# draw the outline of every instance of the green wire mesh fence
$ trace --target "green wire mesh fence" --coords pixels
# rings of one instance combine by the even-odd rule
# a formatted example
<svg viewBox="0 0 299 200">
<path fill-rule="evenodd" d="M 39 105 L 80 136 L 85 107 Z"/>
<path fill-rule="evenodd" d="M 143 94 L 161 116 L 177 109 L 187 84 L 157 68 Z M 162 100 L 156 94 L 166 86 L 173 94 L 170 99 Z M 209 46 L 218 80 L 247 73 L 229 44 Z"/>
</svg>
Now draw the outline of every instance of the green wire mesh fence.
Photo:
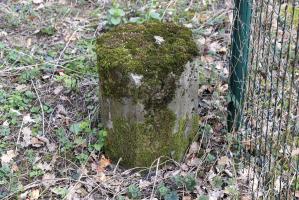
<svg viewBox="0 0 299 200">
<path fill-rule="evenodd" d="M 248 193 L 251 199 L 299 199 L 299 98 L 299 55 L 298 51 L 299 25 L 299 0 L 235 0 L 235 15 L 233 33 L 231 60 L 230 95 L 228 124 L 231 131 L 235 130 L 238 138 L 238 153 L 243 174 L 246 178 L 246 183 L 241 186 L 243 192 Z"/>
</svg>

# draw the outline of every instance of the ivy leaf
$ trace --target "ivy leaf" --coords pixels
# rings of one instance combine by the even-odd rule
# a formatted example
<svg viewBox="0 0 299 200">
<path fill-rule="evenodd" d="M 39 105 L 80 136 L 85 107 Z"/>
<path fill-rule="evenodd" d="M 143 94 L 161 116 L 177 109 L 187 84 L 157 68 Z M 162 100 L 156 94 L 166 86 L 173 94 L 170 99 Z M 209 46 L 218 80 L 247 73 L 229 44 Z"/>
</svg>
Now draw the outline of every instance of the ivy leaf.
<svg viewBox="0 0 299 200">
<path fill-rule="evenodd" d="M 70 131 L 75 134 L 77 134 L 81 132 L 81 128 L 80 123 L 74 123 L 76 124 L 72 124 L 70 127 Z"/>
<path fill-rule="evenodd" d="M 160 186 L 159 184 L 158 191 L 160 195 L 160 196 L 165 197 L 166 195 L 170 193 L 170 189 L 163 184 L 161 184 Z"/>
<path fill-rule="evenodd" d="M 154 11 L 152 11 L 151 13 L 150 11 L 150 16 L 152 19 L 161 20 L 160 14 Z"/>
<path fill-rule="evenodd" d="M 186 176 L 184 180 L 187 190 L 191 192 L 195 189 L 196 183 L 196 181 L 194 177 L 190 175 Z"/>
<path fill-rule="evenodd" d="M 121 9 L 116 9 L 115 15 L 113 16 L 123 17 L 125 14 L 125 12 Z"/>
<path fill-rule="evenodd" d="M 179 198 L 176 192 L 174 191 L 171 192 L 165 196 L 165 200 L 179 200 Z"/>
<path fill-rule="evenodd" d="M 141 195 L 139 187 L 135 185 L 130 185 L 128 188 L 128 194 L 129 198 L 133 199 L 137 199 Z"/>
<path fill-rule="evenodd" d="M 131 17 L 129 20 L 129 22 L 139 24 L 141 24 L 146 20 L 140 17 Z"/>
<path fill-rule="evenodd" d="M 112 17 L 111 18 L 111 22 L 113 25 L 117 25 L 120 24 L 121 20 L 121 18 L 117 17 L 118 18 Z"/>
</svg>

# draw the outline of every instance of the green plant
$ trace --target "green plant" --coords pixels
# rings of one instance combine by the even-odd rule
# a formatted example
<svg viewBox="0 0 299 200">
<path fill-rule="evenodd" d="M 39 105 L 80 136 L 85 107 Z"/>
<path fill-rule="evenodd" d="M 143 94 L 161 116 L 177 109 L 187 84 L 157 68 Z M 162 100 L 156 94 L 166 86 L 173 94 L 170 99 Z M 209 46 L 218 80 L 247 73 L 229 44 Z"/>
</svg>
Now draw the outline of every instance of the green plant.
<svg viewBox="0 0 299 200">
<path fill-rule="evenodd" d="M 178 196 L 177 192 L 173 191 L 171 192 L 166 195 L 165 195 L 164 199 L 167 200 L 179 200 L 179 196 Z"/>
<path fill-rule="evenodd" d="M 188 176 L 184 177 L 184 183 L 186 187 L 187 190 L 191 192 L 195 189 L 196 183 L 195 177 L 190 175 L 186 175 Z"/>
<path fill-rule="evenodd" d="M 54 109 L 48 104 L 44 104 L 43 107 L 44 112 L 49 114 L 53 112 Z"/>
<path fill-rule="evenodd" d="M 141 194 L 140 190 L 138 186 L 134 184 L 133 184 L 129 186 L 128 189 L 128 194 L 129 198 L 136 199 L 140 197 L 141 195 Z"/>
<path fill-rule="evenodd" d="M 66 151 L 72 148 L 73 146 L 73 145 L 70 141 L 66 135 L 65 129 L 63 128 L 58 128 L 55 132 L 58 138 L 58 142 L 59 142 L 61 149 L 62 152 Z"/>
<path fill-rule="evenodd" d="M 56 31 L 55 27 L 51 26 L 47 26 L 49 27 L 45 27 L 41 28 L 39 33 L 41 34 L 39 35 L 51 36 L 55 34 L 56 32 Z"/>
<path fill-rule="evenodd" d="M 200 200 L 209 200 L 209 197 L 206 195 L 202 195 L 197 199 Z"/>
<path fill-rule="evenodd" d="M 0 103 L 2 104 L 6 103 L 7 99 L 7 94 L 4 90 L 0 90 Z"/>
<path fill-rule="evenodd" d="M 212 183 L 213 187 L 217 188 L 221 188 L 223 184 L 223 181 L 221 177 L 220 176 L 216 176 L 212 179 Z"/>
<path fill-rule="evenodd" d="M 8 99 L 9 105 L 6 105 L 10 108 L 8 109 L 12 108 L 20 110 L 24 110 L 24 109 L 26 106 L 25 100 L 20 92 L 15 92 L 9 96 Z"/>
<path fill-rule="evenodd" d="M 40 176 L 44 174 L 43 170 L 42 170 L 36 166 L 33 166 L 33 167 L 29 174 L 29 178 L 30 176 L 31 178 Z"/>
<path fill-rule="evenodd" d="M 20 82 L 23 83 L 25 83 L 39 76 L 40 74 L 40 70 L 35 68 L 34 68 L 30 70 L 24 70 L 26 71 L 22 72 L 19 78 L 20 78 Z"/>
<path fill-rule="evenodd" d="M 0 129 L 0 136 L 8 136 L 9 135 L 11 131 L 9 127 L 3 126 L 1 124 Z"/>
<path fill-rule="evenodd" d="M 123 9 L 121 8 L 120 8 L 119 4 L 115 3 L 113 3 L 111 8 L 108 11 L 108 17 L 107 15 L 108 24 L 111 26 L 116 26 L 122 23 L 124 20 L 125 13 Z"/>
<path fill-rule="evenodd" d="M 91 124 L 90 121 L 86 120 L 84 121 L 82 121 L 77 123 L 71 124 L 71 126 L 69 128 L 70 131 L 75 134 L 84 133 L 91 133 L 92 131 L 91 126 L 90 128 Z"/>
<path fill-rule="evenodd" d="M 163 184 L 160 184 L 158 187 L 158 191 L 160 196 L 163 197 L 164 197 L 171 192 L 171 190 Z"/>
<path fill-rule="evenodd" d="M 0 183 L 1 183 L 5 182 L 6 178 L 8 178 L 11 173 L 11 169 L 10 169 L 9 165 L 3 165 L 0 169 Z"/>
<path fill-rule="evenodd" d="M 62 198 L 65 198 L 66 197 L 68 193 L 68 189 L 63 187 L 56 187 L 52 189 L 52 192 L 58 195 Z"/>
<path fill-rule="evenodd" d="M 97 141 L 93 146 L 96 151 L 101 151 L 101 150 L 103 147 L 104 146 L 107 135 L 107 131 L 105 130 L 100 130 L 98 133 Z"/>
<path fill-rule="evenodd" d="M 162 19 L 162 17 L 159 12 L 157 12 L 155 8 L 157 7 L 157 1 L 152 0 L 150 4 L 148 5 L 148 9 L 146 13 L 143 13 L 139 16 L 135 17 L 131 17 L 128 22 L 140 24 L 146 22 L 146 21 L 155 20 L 161 21 Z"/>
<path fill-rule="evenodd" d="M 75 78 L 71 76 L 65 74 L 62 76 L 55 76 L 55 80 L 59 82 L 62 82 L 67 89 L 75 91 L 77 90 L 78 82 L 79 81 Z"/>
<path fill-rule="evenodd" d="M 148 20 L 161 20 L 161 17 L 159 13 L 158 12 L 157 13 L 155 9 L 157 6 L 157 2 L 156 0 L 152 0 L 150 4 L 149 9 L 145 16 L 145 19 Z"/>
<path fill-rule="evenodd" d="M 189 174 L 190 175 L 184 176 L 178 175 L 173 178 L 174 181 L 178 188 L 179 187 L 183 187 L 185 186 L 187 190 L 192 192 L 195 189 L 196 183 L 195 177 Z"/>
<path fill-rule="evenodd" d="M 84 165 L 87 161 L 89 157 L 88 155 L 84 153 L 80 153 L 80 154 L 76 156 L 76 159 L 81 163 L 79 164 Z"/>
</svg>

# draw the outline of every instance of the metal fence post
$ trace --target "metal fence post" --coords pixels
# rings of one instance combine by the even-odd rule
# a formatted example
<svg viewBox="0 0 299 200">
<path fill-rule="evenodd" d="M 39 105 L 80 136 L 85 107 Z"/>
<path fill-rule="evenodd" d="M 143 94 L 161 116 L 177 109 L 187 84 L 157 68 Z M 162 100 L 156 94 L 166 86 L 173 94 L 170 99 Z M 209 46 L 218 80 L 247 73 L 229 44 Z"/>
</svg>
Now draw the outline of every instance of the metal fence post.
<svg viewBox="0 0 299 200">
<path fill-rule="evenodd" d="M 248 71 L 248 59 L 249 49 L 250 33 L 251 11 L 251 0 L 235 0 L 234 19 L 231 53 L 230 66 L 229 92 L 228 115 L 228 132 L 238 129 L 241 123 L 242 113 L 244 101 L 246 82 Z"/>
</svg>

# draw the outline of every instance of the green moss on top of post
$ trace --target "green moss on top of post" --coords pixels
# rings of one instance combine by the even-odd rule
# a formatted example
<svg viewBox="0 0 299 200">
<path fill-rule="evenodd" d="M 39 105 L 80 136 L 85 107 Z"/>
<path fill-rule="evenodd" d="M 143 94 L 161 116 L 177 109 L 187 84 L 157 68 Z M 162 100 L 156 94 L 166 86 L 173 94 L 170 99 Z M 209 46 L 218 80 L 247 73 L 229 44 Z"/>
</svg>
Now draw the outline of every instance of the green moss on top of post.
<svg viewBox="0 0 299 200">
<path fill-rule="evenodd" d="M 172 23 L 148 22 L 140 25 L 128 24 L 120 26 L 101 35 L 97 40 L 97 48 L 98 64 L 102 91 L 104 96 L 116 98 L 120 98 L 128 96 L 132 96 L 141 101 L 148 107 L 155 107 L 160 105 L 164 105 L 170 102 L 175 93 L 176 86 L 175 82 L 184 70 L 185 64 L 193 58 L 197 53 L 197 47 L 193 40 L 191 31 L 187 28 L 176 25 Z M 130 87 L 130 74 L 137 74 L 142 76 L 142 86 L 137 90 L 135 86 Z"/>
</svg>

